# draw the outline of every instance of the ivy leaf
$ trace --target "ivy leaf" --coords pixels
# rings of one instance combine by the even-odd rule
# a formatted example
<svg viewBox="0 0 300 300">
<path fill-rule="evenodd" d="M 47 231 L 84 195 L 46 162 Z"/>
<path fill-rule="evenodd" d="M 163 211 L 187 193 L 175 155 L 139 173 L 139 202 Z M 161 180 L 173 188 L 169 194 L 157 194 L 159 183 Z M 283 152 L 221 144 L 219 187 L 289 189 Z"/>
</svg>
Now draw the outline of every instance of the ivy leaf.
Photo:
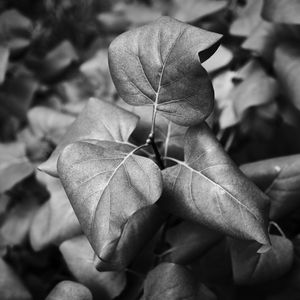
<svg viewBox="0 0 300 300">
<path fill-rule="evenodd" d="M 64 258 L 69 269 L 76 279 L 90 289 L 96 299 L 112 299 L 119 295 L 125 286 L 126 284 L 126 278 L 125 273 L 119 272 L 98 272 L 95 267 L 96 261 L 95 254 L 91 246 L 85 236 L 78 236 L 62 243 L 59 248 Z"/>
<path fill-rule="evenodd" d="M 4 144 L 0 144 L 0 193 L 4 192 L 12 188 L 16 184 L 24 179 L 28 176 L 33 173 L 34 169 L 32 165 L 28 160 L 26 156 L 26 152 L 25 145 L 19 142 L 13 142 L 15 143 Z"/>
<path fill-rule="evenodd" d="M 213 90 L 209 77 L 200 63 L 199 58 L 202 62 L 212 55 L 219 45 L 220 35 L 202 30 L 198 28 L 180 22 L 169 17 L 161 17 L 156 21 L 147 25 L 124 33 L 116 38 L 109 47 L 109 64 L 112 77 L 118 92 L 125 102 L 132 105 L 152 105 L 155 112 L 160 113 L 173 122 L 184 126 L 188 126 L 200 123 L 210 114 L 213 108 Z"/>
<path fill-rule="evenodd" d="M 77 218 L 59 179 L 55 178 L 43 173 L 38 173 L 38 179 L 46 185 L 46 187 L 50 194 L 50 199 L 42 205 L 32 220 L 30 231 L 30 242 L 32 247 L 35 251 L 39 251 L 52 244 L 58 244 L 81 233 L 81 229 Z"/>
<path fill-rule="evenodd" d="M 185 299 L 190 300 L 203 299 L 202 297 L 198 298 L 199 296 L 197 288 L 197 284 L 195 280 L 192 275 L 185 267 L 171 263 L 162 263 L 157 266 L 151 271 L 147 275 L 144 285 L 144 299 L 151 300 L 168 300 Z"/>
<path fill-rule="evenodd" d="M 92 300 L 93 298 L 91 293 L 88 288 L 87 288 L 83 285 L 79 283 L 70 281 L 62 281 L 55 286 L 50 293 L 46 298 L 46 300 L 56 300 L 58 299 L 63 300 L 67 300 L 71 299 L 76 300 Z"/>
<path fill-rule="evenodd" d="M 39 166 L 39 169 L 53 176 L 57 176 L 57 159 L 64 147 L 74 142 L 81 140 L 92 139 L 122 142 L 126 142 L 134 129 L 138 121 L 138 117 L 129 112 L 128 112 L 123 109 L 104 101 L 93 98 L 91 98 L 84 109 L 80 114 L 74 123 L 70 126 L 65 135 L 55 149 L 48 160 Z M 114 115 L 114 118 L 110 117 Z"/>
<path fill-rule="evenodd" d="M 289 271 L 292 266 L 293 260 L 293 245 L 291 241 L 281 236 L 272 235 L 270 236 L 272 247 L 268 252 L 260 254 L 256 252 L 260 246 L 254 242 L 248 242 L 236 240 L 232 240 L 231 247 L 231 255 L 234 279 L 237 284 L 245 285 L 260 284 L 277 279 Z"/>
<path fill-rule="evenodd" d="M 296 24 L 300 25 L 300 4 L 298 0 L 288 0 L 290 1 L 282 0 L 264 0 L 264 3 L 262 11 L 262 17 L 269 21 L 279 23 Z"/>
<path fill-rule="evenodd" d="M 164 260 L 179 264 L 186 264 L 191 262 L 202 255 L 206 251 L 220 240 L 223 236 L 218 233 L 198 224 L 193 223 L 189 222 L 183 222 L 178 225 L 174 227 L 167 231 L 166 237 L 166 241 L 169 243 L 171 248 L 167 250 L 167 254 Z"/>
<path fill-rule="evenodd" d="M 0 258 L 0 296 L 1 300 L 31 300 L 32 298 L 28 291 L 13 270 L 4 260 Z"/>
<path fill-rule="evenodd" d="M 233 163 L 206 124 L 204 124 L 190 128 L 187 132 L 185 140 L 185 162 L 178 161 L 177 165 L 163 170 L 164 191 L 164 195 L 159 202 L 166 210 L 187 220 L 196 222 L 229 235 L 244 239 L 255 240 L 264 245 L 269 245 L 269 240 L 266 225 L 266 215 L 269 202 L 268 197 L 264 194 L 251 182 L 242 173 Z"/>
<path fill-rule="evenodd" d="M 279 219 L 291 213 L 300 206 L 299 200 L 300 194 L 300 171 L 299 173 L 300 165 L 300 155 L 291 155 L 293 156 L 288 156 L 269 159 L 246 164 L 242 165 L 240 168 L 244 174 L 248 177 L 269 196 L 271 200 L 270 211 L 270 219 Z"/>
<path fill-rule="evenodd" d="M 150 217 L 147 212 L 161 195 L 162 189 L 161 173 L 157 165 L 151 160 L 134 154 L 135 150 L 127 153 L 105 148 L 85 142 L 78 142 L 65 147 L 58 161 L 58 173 L 84 232 L 96 253 L 103 262 L 116 269 L 123 268 L 128 262 L 128 258 L 132 255 L 126 250 L 120 258 L 117 254 L 122 252 L 119 248 L 119 243 L 127 247 L 128 243 L 123 241 L 123 235 L 132 234 L 137 241 L 147 239 L 138 229 L 142 220 Z M 154 225 L 157 222 L 153 218 Z"/>
<path fill-rule="evenodd" d="M 290 100 L 297 109 L 300 110 L 300 103 L 299 99 L 300 91 L 300 81 L 298 75 L 300 71 L 300 52 L 298 46 L 295 44 L 282 43 L 275 51 L 275 56 L 274 65 L 275 71 L 279 79 L 282 86 Z"/>
</svg>

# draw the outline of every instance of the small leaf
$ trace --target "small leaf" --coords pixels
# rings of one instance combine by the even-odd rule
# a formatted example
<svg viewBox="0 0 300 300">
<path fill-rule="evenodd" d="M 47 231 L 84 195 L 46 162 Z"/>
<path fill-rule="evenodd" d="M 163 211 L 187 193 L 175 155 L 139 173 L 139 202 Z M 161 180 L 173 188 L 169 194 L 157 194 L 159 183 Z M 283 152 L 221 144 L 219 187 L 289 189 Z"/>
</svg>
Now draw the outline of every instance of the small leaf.
<svg viewBox="0 0 300 300">
<path fill-rule="evenodd" d="M 180 22 L 168 17 L 163 17 L 154 22 L 139 28 L 123 33 L 112 42 L 109 48 L 109 64 L 112 77 L 118 92 L 125 102 L 132 105 L 152 105 L 155 112 L 160 113 L 170 120 L 180 125 L 188 126 L 200 123 L 211 113 L 213 106 L 213 90 L 207 73 L 201 66 L 199 58 L 202 62 L 214 53 L 217 47 L 221 36 Z"/>
<path fill-rule="evenodd" d="M 150 209 L 151 205 L 155 203 L 161 195 L 162 189 L 161 173 L 157 165 L 149 159 L 134 154 L 135 149 L 129 153 L 122 152 L 111 149 L 106 149 L 99 145 L 95 145 L 85 142 L 78 142 L 65 147 L 58 161 L 58 173 L 84 232 L 88 238 L 93 248 L 102 261 L 111 264 L 113 268 L 123 268 L 129 261 L 120 261 L 118 243 L 122 243 L 122 234 L 128 234 L 127 229 L 133 221 L 133 229 L 137 218 L 147 218 L 148 214 L 144 215 L 144 210 Z M 144 233 L 139 233 L 142 240 Z"/>
<path fill-rule="evenodd" d="M 24 179 L 28 176 L 33 173 L 34 169 L 32 165 L 28 160 L 26 156 L 26 151 L 24 143 L 14 142 L 16 143 L 4 144 L 0 144 L 0 193 L 4 192 L 12 188 L 16 184 Z"/>
<path fill-rule="evenodd" d="M 32 299 L 32 298 L 28 291 L 13 270 L 4 260 L 0 258 L 0 296 L 1 300 L 28 300 Z"/>
<path fill-rule="evenodd" d="M 171 10 L 170 15 L 174 18 L 180 21 L 185 22 L 194 22 L 198 20 L 203 17 L 213 14 L 223 9 L 227 6 L 227 1 L 204 0 L 188 0 L 184 1 L 176 0 L 172 0 Z"/>
<path fill-rule="evenodd" d="M 30 242 L 32 247 L 35 251 L 39 251 L 52 244 L 58 244 L 81 233 L 81 229 L 78 220 L 63 188 L 59 179 L 55 178 L 43 173 L 39 173 L 38 177 L 46 186 L 50 194 L 50 199 L 41 206 L 32 221 L 30 232 Z"/>
<path fill-rule="evenodd" d="M 291 213 L 300 206 L 300 200 L 299 202 L 300 192 L 300 155 L 293 155 L 291 156 L 287 156 L 269 159 L 255 162 L 242 165 L 240 168 L 244 174 L 248 177 L 261 189 L 271 198 L 270 214 L 270 219 L 279 219 Z"/>
<path fill-rule="evenodd" d="M 9 49 L 6 47 L 0 46 L 0 84 L 2 84 L 4 82 L 7 69 L 9 60 Z"/>
<path fill-rule="evenodd" d="M 55 286 L 45 300 L 76 300 L 92 300 L 93 298 L 90 291 L 83 285 L 79 283 L 74 282 L 70 281 L 62 281 Z"/>
<path fill-rule="evenodd" d="M 206 124 L 190 128 L 187 132 L 185 142 L 185 162 L 178 161 L 177 165 L 163 170 L 164 194 L 158 203 L 167 210 L 187 220 L 196 222 L 229 235 L 243 239 L 256 240 L 263 245 L 269 243 L 266 225 L 266 214 L 269 203 L 268 197 L 259 190 L 253 183 L 248 180 L 234 164 L 225 152 L 212 133 Z"/>
<path fill-rule="evenodd" d="M 59 248 L 64 258 L 69 269 L 76 279 L 90 289 L 96 299 L 110 299 L 114 298 L 120 294 L 126 284 L 126 278 L 124 273 L 120 272 L 98 272 L 95 267 L 96 259 L 95 254 L 88 241 L 85 236 L 79 236 L 62 243 Z"/>
<path fill-rule="evenodd" d="M 191 273 L 184 267 L 171 263 L 162 263 L 155 267 L 152 271 L 148 273 L 144 285 L 144 299 L 151 300 L 174 300 L 185 299 L 189 300 L 204 299 L 206 298 L 197 298 L 199 297 L 197 284 Z"/>
<path fill-rule="evenodd" d="M 268 252 L 262 254 L 256 253 L 259 247 L 258 243 L 232 240 L 231 247 L 231 253 L 234 279 L 237 284 L 245 285 L 260 284 L 279 278 L 291 269 L 293 261 L 293 244 L 287 239 L 280 236 L 270 235 L 272 247 Z"/>
<path fill-rule="evenodd" d="M 166 240 L 170 245 L 171 249 L 167 250 L 167 254 L 164 260 L 179 264 L 185 264 L 190 263 L 194 260 L 202 255 L 206 251 L 220 240 L 223 236 L 216 232 L 211 230 L 204 226 L 197 224 L 189 222 L 183 222 L 178 225 L 174 227 L 167 231 Z"/>
<path fill-rule="evenodd" d="M 65 146 L 72 143 L 80 140 L 93 139 L 122 142 L 126 142 L 134 129 L 138 120 L 138 117 L 124 110 L 107 102 L 91 98 L 86 106 L 75 121 L 70 127 L 48 160 L 39 166 L 39 169 L 53 176 L 57 176 L 57 168 L 56 166 L 58 157 Z M 114 118 L 110 117 L 114 115 Z"/>
<path fill-rule="evenodd" d="M 283 88 L 292 104 L 300 111 L 300 103 L 299 99 L 300 93 L 300 81 L 298 75 L 300 71 L 300 51 L 297 44 L 290 44 L 282 43 L 275 51 L 275 58 L 274 65 L 275 71 Z"/>
<path fill-rule="evenodd" d="M 262 17 L 269 21 L 279 23 L 296 24 L 300 24 L 300 4 L 298 0 L 264 0 L 264 3 L 262 11 Z"/>
<path fill-rule="evenodd" d="M 230 34 L 236 36 L 240 36 L 245 37 L 249 36 L 252 31 L 262 19 L 260 15 L 263 3 L 264 0 L 257 0 L 253 1 L 251 0 L 247 0 L 246 5 L 239 10 L 237 19 L 233 22 L 232 23 L 230 27 Z"/>
</svg>

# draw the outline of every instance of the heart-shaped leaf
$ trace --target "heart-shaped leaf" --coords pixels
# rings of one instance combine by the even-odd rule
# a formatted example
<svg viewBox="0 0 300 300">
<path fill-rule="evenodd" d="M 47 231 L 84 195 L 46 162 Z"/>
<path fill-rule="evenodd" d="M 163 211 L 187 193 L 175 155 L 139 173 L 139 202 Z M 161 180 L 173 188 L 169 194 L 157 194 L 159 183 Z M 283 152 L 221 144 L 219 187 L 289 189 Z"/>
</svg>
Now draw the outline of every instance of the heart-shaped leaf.
<svg viewBox="0 0 300 300">
<path fill-rule="evenodd" d="M 32 298 L 28 291 L 13 270 L 4 260 L 0 258 L 0 296 L 1 300 L 31 300 Z"/>
<path fill-rule="evenodd" d="M 53 176 L 57 176 L 57 159 L 64 147 L 74 142 L 81 140 L 92 139 L 122 142 L 126 142 L 134 129 L 138 121 L 138 117 L 133 114 L 122 109 L 107 102 L 92 98 L 81 113 L 73 124 L 69 128 L 66 134 L 53 152 L 48 160 L 39 166 L 39 169 Z M 114 118 L 110 117 L 114 115 Z"/>
<path fill-rule="evenodd" d="M 109 64 L 112 77 L 118 92 L 124 101 L 132 105 L 153 105 L 154 113 L 159 112 L 167 118 L 177 124 L 187 126 L 200 123 L 211 113 L 213 106 L 213 91 L 211 83 L 207 74 L 200 64 L 199 57 L 202 62 L 212 55 L 217 48 L 221 36 L 180 22 L 169 17 L 161 17 L 157 21 L 122 34 L 113 41 L 109 48 Z"/>
<path fill-rule="evenodd" d="M 300 206 L 300 200 L 299 202 L 300 192 L 300 155 L 289 156 L 281 157 L 259 161 L 242 165 L 240 168 L 244 174 L 248 177 L 271 198 L 270 213 L 270 219 L 277 219 L 283 217 L 292 212 Z"/>
<path fill-rule="evenodd" d="M 87 288 L 83 285 L 79 283 L 70 281 L 62 281 L 55 286 L 45 300 L 76 300 L 92 300 L 93 298 L 91 293 L 88 288 Z"/>
<path fill-rule="evenodd" d="M 300 80 L 298 75 L 300 71 L 300 51 L 297 43 L 293 44 L 283 43 L 275 49 L 275 55 L 274 68 L 282 86 L 290 100 L 297 109 L 300 110 L 300 103 L 299 99 L 300 93 Z"/>
<path fill-rule="evenodd" d="M 126 278 L 125 273 L 119 272 L 98 272 L 95 267 L 96 262 L 97 260 L 94 252 L 91 246 L 85 236 L 79 236 L 62 243 L 59 248 L 63 256 L 70 271 L 78 281 L 88 287 L 96 299 L 112 299 L 119 295 L 125 286 L 126 284 Z"/>
<path fill-rule="evenodd" d="M 269 202 L 268 197 L 264 194 L 250 181 L 246 178 L 240 170 L 236 167 L 205 123 L 191 128 L 187 132 L 185 142 L 185 162 L 177 161 L 177 165 L 163 170 L 164 191 L 164 195 L 159 202 L 165 209 L 185 219 L 199 223 L 215 229 L 226 234 L 245 239 L 255 240 L 262 244 L 268 244 L 269 242 L 266 224 L 266 215 Z"/>
<path fill-rule="evenodd" d="M 124 242 L 124 246 L 128 246 L 126 241 L 122 241 L 122 235 L 130 234 L 127 229 L 131 227 L 135 230 L 139 223 L 135 224 L 139 219 L 150 218 L 145 210 L 151 209 L 151 205 L 155 203 L 161 195 L 162 189 L 161 173 L 157 165 L 149 159 L 134 154 L 135 150 L 127 153 L 105 148 L 85 142 L 78 142 L 65 147 L 58 161 L 58 173 L 83 230 L 96 253 L 104 263 L 110 264 L 115 268 L 124 267 L 129 261 L 120 261 L 118 243 Z M 140 238 L 144 239 L 143 233 L 139 232 Z"/>
<path fill-rule="evenodd" d="M 272 247 L 268 252 L 261 254 L 257 253 L 259 246 L 257 243 L 244 241 L 234 240 L 231 241 L 231 251 L 232 263 L 234 279 L 237 284 L 246 285 L 264 283 L 279 278 L 287 272 L 289 271 L 292 266 L 293 260 L 293 245 L 291 241 L 281 236 L 272 235 L 270 236 Z"/>
<path fill-rule="evenodd" d="M 152 271 L 148 273 L 144 285 L 144 299 L 151 300 L 174 300 L 185 299 L 189 300 L 204 299 L 199 294 L 196 280 L 194 279 L 192 275 L 185 267 L 171 263 L 162 263 L 155 267 Z"/>
<path fill-rule="evenodd" d="M 300 24 L 300 2 L 297 0 L 264 0 L 263 10 L 262 11 L 262 15 L 266 20 L 278 23 L 296 24 Z"/>
<path fill-rule="evenodd" d="M 41 206 L 32 221 L 30 232 L 30 239 L 31 245 L 35 251 L 39 251 L 52 244 L 58 244 L 81 233 L 81 229 L 77 218 L 59 179 L 55 178 L 43 173 L 39 173 L 38 177 L 46 186 L 50 194 L 50 199 Z"/>
<path fill-rule="evenodd" d="M 167 254 L 164 258 L 165 261 L 170 261 L 174 263 L 181 264 L 186 264 L 191 262 L 195 259 L 199 257 L 206 251 L 220 240 L 223 236 L 216 232 L 198 224 L 193 223 L 189 222 L 183 222 L 178 225 L 174 227 L 167 231 L 166 237 L 166 241 L 169 243 L 171 248 L 167 250 Z"/>
</svg>

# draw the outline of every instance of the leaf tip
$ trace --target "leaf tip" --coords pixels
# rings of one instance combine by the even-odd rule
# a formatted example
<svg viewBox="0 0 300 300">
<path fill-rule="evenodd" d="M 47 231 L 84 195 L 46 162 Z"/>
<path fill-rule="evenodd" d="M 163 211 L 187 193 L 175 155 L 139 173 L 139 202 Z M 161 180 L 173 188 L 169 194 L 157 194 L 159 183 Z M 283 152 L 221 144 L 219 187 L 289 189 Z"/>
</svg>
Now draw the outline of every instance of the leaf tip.
<svg viewBox="0 0 300 300">
<path fill-rule="evenodd" d="M 270 244 L 263 244 L 257 251 L 258 254 L 263 254 L 268 252 L 272 247 L 272 245 Z"/>
</svg>

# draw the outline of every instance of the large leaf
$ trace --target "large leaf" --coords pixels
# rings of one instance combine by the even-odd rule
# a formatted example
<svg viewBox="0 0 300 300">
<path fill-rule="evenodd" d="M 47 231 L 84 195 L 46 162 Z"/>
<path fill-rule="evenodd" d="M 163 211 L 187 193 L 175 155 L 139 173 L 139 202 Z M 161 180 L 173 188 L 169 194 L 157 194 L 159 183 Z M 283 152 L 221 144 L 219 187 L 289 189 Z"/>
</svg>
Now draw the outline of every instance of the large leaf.
<svg viewBox="0 0 300 300">
<path fill-rule="evenodd" d="M 50 194 L 50 199 L 41 206 L 32 221 L 30 232 L 30 240 L 32 248 L 36 251 L 38 251 L 52 244 L 58 244 L 81 233 L 81 229 L 78 220 L 63 188 L 59 179 L 55 178 L 43 173 L 39 173 L 38 176 L 39 180 L 45 184 Z"/>
<path fill-rule="evenodd" d="M 111 264 L 113 268 L 121 268 L 128 263 L 127 256 L 132 254 L 125 251 L 121 257 L 117 254 L 123 252 L 117 247 L 124 242 L 125 250 L 128 244 L 123 238 L 128 234 L 133 234 L 136 240 L 148 238 L 143 235 L 143 231 L 136 230 L 143 224 L 142 220 L 151 217 L 152 206 L 160 197 L 162 190 L 161 174 L 157 165 L 149 159 L 135 155 L 134 150 L 128 153 L 117 151 L 113 149 L 106 149 L 99 145 L 95 145 L 85 142 L 78 142 L 65 147 L 58 161 L 58 173 L 83 230 L 96 253 L 104 263 Z M 152 229 L 141 227 L 148 231 Z M 153 223 L 158 222 L 153 218 Z"/>
<path fill-rule="evenodd" d="M 4 144 L 0 144 L 0 192 L 4 192 L 8 190 L 14 186 L 14 185 L 33 173 L 34 169 L 32 165 L 28 160 L 26 156 L 26 151 L 24 143 L 14 142 L 15 143 Z"/>
<path fill-rule="evenodd" d="M 126 280 L 125 273 L 119 272 L 98 272 L 95 267 L 96 259 L 95 254 L 88 241 L 85 236 L 79 236 L 62 243 L 59 248 L 63 256 L 70 271 L 78 281 L 88 287 L 96 299 L 112 299 L 120 294 L 126 284 Z"/>
<path fill-rule="evenodd" d="M 184 299 L 191 300 L 202 299 L 206 299 L 199 294 L 199 288 L 197 287 L 197 283 L 190 272 L 184 267 L 171 263 L 163 263 L 155 267 L 152 271 L 148 273 L 144 285 L 144 295 L 143 299 L 152 300 L 175 300 Z"/>
<path fill-rule="evenodd" d="M 297 0 L 264 0 L 263 10 L 262 11 L 262 15 L 266 20 L 278 23 L 299 24 L 300 24 L 300 2 Z"/>
<path fill-rule="evenodd" d="M 187 126 L 199 123 L 205 119 L 211 112 L 213 107 L 213 90 L 208 75 L 200 64 L 199 57 L 202 63 L 216 50 L 220 39 L 220 35 L 202 30 L 168 17 L 163 17 L 154 22 L 121 35 L 112 42 L 109 48 L 109 64 L 113 80 L 120 95 L 126 102 L 132 105 L 151 105 L 158 112 L 177 124 Z"/>
<path fill-rule="evenodd" d="M 231 247 L 231 252 L 233 271 L 234 279 L 237 284 L 247 285 L 263 283 L 279 278 L 291 269 L 293 261 L 293 245 L 291 241 L 281 236 L 270 235 L 272 247 L 268 252 L 260 254 L 257 251 L 259 247 L 258 243 L 232 240 Z"/>
<path fill-rule="evenodd" d="M 1 300 L 28 300 L 32 299 L 32 298 L 28 291 L 13 270 L 5 261 L 0 258 L 0 296 Z"/>
<path fill-rule="evenodd" d="M 282 43 L 275 51 L 275 56 L 274 67 L 278 77 L 285 92 L 289 99 L 298 110 L 300 110 L 300 103 L 299 99 L 300 95 L 300 80 L 298 75 L 300 71 L 300 51 L 297 43 L 293 44 Z"/>
<path fill-rule="evenodd" d="M 240 167 L 243 173 L 248 177 L 271 198 L 270 215 L 270 219 L 277 219 L 283 217 L 292 212 L 297 208 L 300 207 L 300 203 L 299 199 L 300 195 L 300 155 L 293 155 L 282 157 L 269 159 L 261 161 L 245 164 Z"/>
<path fill-rule="evenodd" d="M 191 262 L 202 255 L 206 251 L 211 247 L 217 243 L 223 236 L 216 232 L 198 224 L 193 223 L 189 222 L 183 222 L 178 225 L 174 227 L 167 231 L 166 237 L 166 241 L 170 244 L 170 249 L 166 253 L 164 260 L 173 262 L 179 264 L 186 264 Z"/>
<path fill-rule="evenodd" d="M 48 160 L 39 166 L 39 169 L 53 176 L 57 176 L 57 160 L 59 155 L 64 148 L 67 145 L 80 140 L 93 139 L 113 141 L 122 142 L 126 142 L 134 129 L 138 120 L 138 117 L 124 110 L 107 102 L 92 98 L 89 101 L 84 109 L 80 114 L 76 120 L 70 127 Z"/>
<path fill-rule="evenodd" d="M 208 127 L 205 123 L 191 128 L 187 132 L 185 142 L 185 162 L 178 161 L 178 164 L 163 171 L 164 189 L 164 195 L 159 202 L 165 209 L 185 219 L 199 223 L 229 235 L 244 239 L 256 240 L 262 244 L 268 244 L 269 242 L 266 226 L 266 216 L 269 203 L 268 197 L 259 190 L 252 182 L 247 179 L 231 160 Z"/>
<path fill-rule="evenodd" d="M 93 299 L 91 293 L 85 286 L 75 282 L 69 281 L 62 281 L 55 286 L 47 297 L 46 300 L 77 300 L 91 300 Z"/>
</svg>

